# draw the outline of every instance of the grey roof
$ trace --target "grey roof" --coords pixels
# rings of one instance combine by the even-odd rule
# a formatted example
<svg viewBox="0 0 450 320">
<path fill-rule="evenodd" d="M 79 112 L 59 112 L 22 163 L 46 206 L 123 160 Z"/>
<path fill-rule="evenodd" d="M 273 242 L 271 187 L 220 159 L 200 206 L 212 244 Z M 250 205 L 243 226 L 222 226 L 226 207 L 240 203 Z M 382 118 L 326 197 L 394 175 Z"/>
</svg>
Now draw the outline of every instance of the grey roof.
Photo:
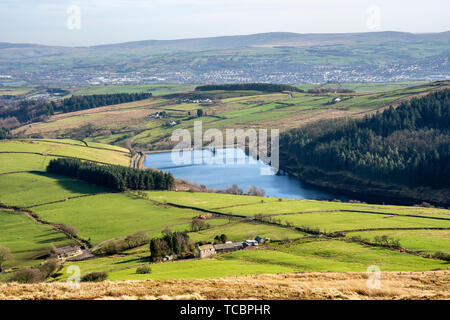
<svg viewBox="0 0 450 320">
<path fill-rule="evenodd" d="M 216 250 L 220 250 L 233 249 L 237 247 L 242 247 L 242 243 L 238 242 L 236 243 L 222 244 L 218 244 L 214 245 L 214 247 Z"/>
<path fill-rule="evenodd" d="M 69 245 L 71 246 L 66 246 L 59 248 L 57 248 L 57 254 L 62 254 L 76 251 L 80 250 L 80 247 L 76 246 Z"/>
</svg>

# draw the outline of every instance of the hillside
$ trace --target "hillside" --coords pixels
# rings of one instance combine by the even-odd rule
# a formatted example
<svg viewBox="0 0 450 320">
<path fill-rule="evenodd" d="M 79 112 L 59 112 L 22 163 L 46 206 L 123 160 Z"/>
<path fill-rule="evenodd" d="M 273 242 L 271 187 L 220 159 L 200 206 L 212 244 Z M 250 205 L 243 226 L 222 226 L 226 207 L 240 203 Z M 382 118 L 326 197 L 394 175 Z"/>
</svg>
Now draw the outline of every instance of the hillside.
<svg viewBox="0 0 450 320">
<path fill-rule="evenodd" d="M 357 120 L 345 120 L 330 122 L 321 122 L 305 127 L 287 132 L 280 138 L 281 166 L 305 178 L 311 182 L 323 180 L 325 176 L 336 184 L 347 184 L 357 186 L 362 192 L 370 195 L 373 190 L 378 188 L 377 192 L 384 189 L 391 194 L 397 193 L 413 199 L 417 192 L 407 190 L 422 188 L 422 199 L 446 206 L 450 205 L 450 134 L 448 126 L 450 122 L 450 90 L 446 89 L 403 103 L 396 108 L 390 107 L 382 112 Z M 405 190 L 397 191 L 403 187 Z"/>
<path fill-rule="evenodd" d="M 153 97 L 143 100 L 67 113 L 56 113 L 41 122 L 21 126 L 11 131 L 17 137 L 65 138 L 86 139 L 93 142 L 113 144 L 124 146 L 130 144 L 134 147 L 145 151 L 170 149 L 173 144 L 169 138 L 174 129 L 192 129 L 195 121 L 202 120 L 204 130 L 215 128 L 222 130 L 226 128 L 276 128 L 284 131 L 325 119 L 334 119 L 342 117 L 358 118 L 389 106 L 399 104 L 403 101 L 435 91 L 449 87 L 449 81 L 442 81 L 420 84 L 404 84 L 400 87 L 393 87 L 389 84 L 380 85 L 375 92 L 368 91 L 363 84 L 359 92 L 333 93 L 340 87 L 328 85 L 333 91 L 320 93 L 294 92 L 291 97 L 288 93 L 278 92 L 265 92 L 254 90 L 227 91 L 223 90 L 203 91 L 193 91 Z M 149 119 L 149 116 L 158 113 L 164 113 L 163 117 Z M 203 116 L 197 119 L 197 112 L 201 108 Z M 337 103 L 330 103 L 338 97 L 342 100 Z M 211 99 L 209 103 L 200 100 Z M 352 89 L 360 87 L 353 84 Z M 176 125 L 169 125 L 173 120 Z"/>
<path fill-rule="evenodd" d="M 65 84 L 70 85 L 142 83 L 155 82 L 191 83 L 268 82 L 291 84 L 332 81 L 345 82 L 374 82 L 387 81 L 438 80 L 447 78 L 450 72 L 447 62 L 450 32 L 430 34 L 416 34 L 396 32 L 374 32 L 372 33 L 338 34 L 315 34 L 271 33 L 237 36 L 174 40 L 154 40 L 85 47 L 56 47 L 28 44 L 16 44 L 6 43 L 0 44 L 0 73 L 12 76 L 9 81 L 15 83 L 53 85 Z M 322 72 L 325 67 L 328 71 L 326 75 Z M 61 74 L 71 74 L 69 78 Z"/>
</svg>

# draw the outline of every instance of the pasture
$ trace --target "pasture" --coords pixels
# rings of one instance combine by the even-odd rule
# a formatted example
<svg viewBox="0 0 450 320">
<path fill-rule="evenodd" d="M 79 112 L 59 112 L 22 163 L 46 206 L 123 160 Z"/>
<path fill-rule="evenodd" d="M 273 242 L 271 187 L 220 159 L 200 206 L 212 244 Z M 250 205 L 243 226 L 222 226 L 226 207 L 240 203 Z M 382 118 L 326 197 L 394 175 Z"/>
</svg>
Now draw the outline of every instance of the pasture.
<svg viewBox="0 0 450 320">
<path fill-rule="evenodd" d="M 65 235 L 53 229 L 49 226 L 39 224 L 24 214 L 5 210 L 0 210 L 0 245 L 8 247 L 13 255 L 13 259 L 6 262 L 5 268 L 29 265 L 34 265 L 42 260 L 37 259 L 50 248 L 51 244 L 59 247 L 73 243 Z"/>
<path fill-rule="evenodd" d="M 52 140 L 26 139 L 28 140 L 6 140 L 0 141 L 0 160 L 5 154 L 7 158 L 11 154 L 36 154 L 45 157 L 71 157 L 113 164 L 118 164 L 128 166 L 130 161 L 130 154 L 123 149 L 112 148 L 103 145 L 89 146 L 80 143 L 80 141 L 66 140 L 62 141 Z M 40 165 L 39 161 L 35 163 Z M 45 161 L 43 157 L 41 161 Z"/>
<path fill-rule="evenodd" d="M 304 233 L 280 226 L 269 225 L 253 222 L 231 222 L 229 223 L 193 233 L 189 233 L 190 239 L 195 242 L 202 241 L 212 241 L 216 235 L 226 234 L 228 240 L 237 242 L 249 239 L 253 239 L 257 236 L 270 238 L 272 240 L 278 240 L 297 239 L 306 235 Z"/>
<path fill-rule="evenodd" d="M 75 197 L 91 195 L 108 191 L 107 189 L 81 181 L 67 177 L 55 175 L 44 172 L 25 172 L 5 175 L 0 175 L 0 202 L 9 206 L 24 207 L 29 207 L 56 201 L 64 201 L 71 197 Z"/>
<path fill-rule="evenodd" d="M 352 232 L 347 234 L 347 237 L 358 236 L 364 239 L 368 239 L 373 242 L 376 236 L 387 236 L 394 239 L 398 239 L 402 247 L 414 251 L 430 254 L 434 254 L 438 251 L 448 253 L 450 252 L 450 230 L 385 230 L 381 231 Z"/>
<path fill-rule="evenodd" d="M 140 231 L 154 231 L 154 236 L 159 236 L 164 228 L 189 224 L 193 217 L 197 216 L 198 212 L 190 210 L 184 210 L 156 205 L 149 201 L 130 194 L 112 193 L 102 194 L 87 197 L 71 199 L 64 202 L 35 207 L 33 211 L 37 213 L 41 219 L 54 223 L 63 223 L 76 227 L 79 231 L 79 236 L 85 239 L 90 239 L 91 243 L 95 245 L 102 241 L 108 240 L 131 234 Z"/>
</svg>

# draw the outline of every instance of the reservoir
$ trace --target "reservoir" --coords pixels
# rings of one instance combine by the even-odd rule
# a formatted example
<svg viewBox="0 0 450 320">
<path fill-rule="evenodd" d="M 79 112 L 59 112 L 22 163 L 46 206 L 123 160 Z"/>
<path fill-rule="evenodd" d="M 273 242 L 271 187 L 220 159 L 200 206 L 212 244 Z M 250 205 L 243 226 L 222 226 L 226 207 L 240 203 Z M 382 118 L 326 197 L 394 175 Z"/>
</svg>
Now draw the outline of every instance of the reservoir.
<svg viewBox="0 0 450 320">
<path fill-rule="evenodd" d="M 241 149 L 228 148 L 224 149 L 218 149 L 214 152 L 210 150 L 201 150 L 147 154 L 144 164 L 144 168 L 154 168 L 172 173 L 175 178 L 183 179 L 189 182 L 199 185 L 204 185 L 208 188 L 216 190 L 221 190 L 226 189 L 234 184 L 238 185 L 246 193 L 249 186 L 254 186 L 264 189 L 265 195 L 270 197 L 300 199 L 325 200 L 329 200 L 338 199 L 342 201 L 348 201 L 348 198 L 341 195 L 326 192 L 314 187 L 304 184 L 296 178 L 286 175 L 265 174 L 270 171 L 271 167 L 259 160 L 258 161 L 247 155 Z"/>
</svg>

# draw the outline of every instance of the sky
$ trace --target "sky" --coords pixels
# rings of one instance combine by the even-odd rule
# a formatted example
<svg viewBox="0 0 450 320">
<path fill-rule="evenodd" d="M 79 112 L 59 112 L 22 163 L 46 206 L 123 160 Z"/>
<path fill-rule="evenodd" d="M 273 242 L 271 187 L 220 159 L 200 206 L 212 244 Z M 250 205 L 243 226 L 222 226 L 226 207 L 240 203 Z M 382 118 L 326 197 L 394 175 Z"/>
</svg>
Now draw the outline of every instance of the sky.
<svg viewBox="0 0 450 320">
<path fill-rule="evenodd" d="M 323 33 L 365 32 L 382 31 L 399 31 L 419 33 L 450 31 L 450 1 L 440 0 L 289 0 L 0 0 L 0 42 L 35 43 L 51 45 L 80 46 L 155 39 L 161 40 L 248 34 L 268 32 Z"/>
</svg>

